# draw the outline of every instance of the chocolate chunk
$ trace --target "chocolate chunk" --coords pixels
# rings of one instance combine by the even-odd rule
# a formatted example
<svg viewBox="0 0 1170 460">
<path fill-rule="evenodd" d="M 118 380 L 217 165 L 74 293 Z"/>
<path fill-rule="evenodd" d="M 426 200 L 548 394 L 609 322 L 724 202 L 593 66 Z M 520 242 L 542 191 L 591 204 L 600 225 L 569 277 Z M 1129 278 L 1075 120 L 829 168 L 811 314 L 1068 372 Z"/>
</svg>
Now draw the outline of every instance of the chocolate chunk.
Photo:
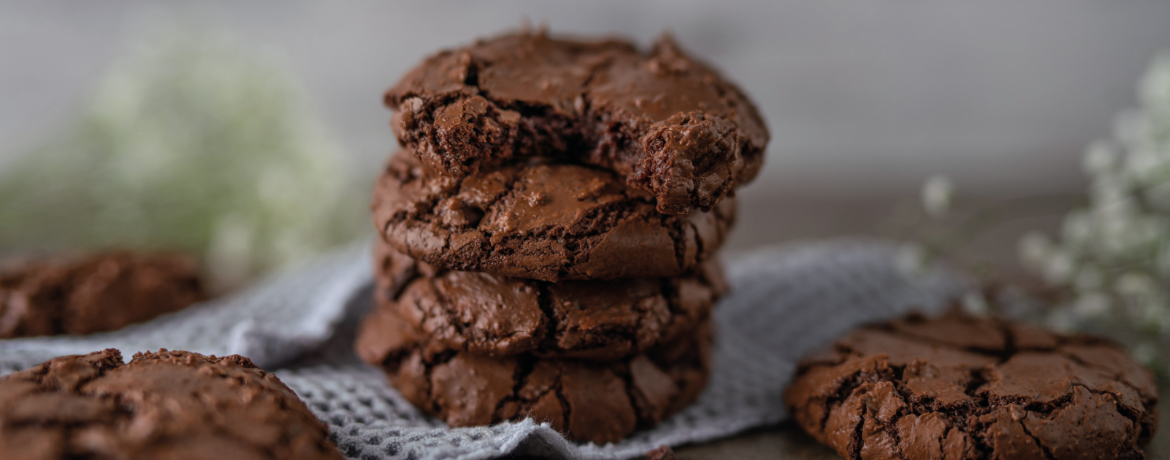
<svg viewBox="0 0 1170 460">
<path fill-rule="evenodd" d="M 1005 319 L 975 318 L 955 311 L 934 320 L 916 314 L 894 321 L 859 328 L 801 362 L 794 381 L 785 392 L 785 401 L 796 422 L 816 439 L 850 459 L 928 458 L 933 459 L 1100 459 L 1143 458 L 1142 448 L 1156 429 L 1157 388 L 1151 373 L 1131 359 L 1119 346 L 1096 337 L 1060 335 Z"/>
<path fill-rule="evenodd" d="M 667 214 L 685 214 L 695 209 L 710 210 L 739 186 L 753 179 L 761 168 L 769 133 L 757 109 L 739 89 L 708 66 L 688 56 L 666 35 L 647 53 L 641 53 L 629 42 L 618 40 L 588 41 L 553 38 L 540 31 L 514 33 L 479 41 L 463 48 L 441 52 L 425 60 L 385 94 L 385 103 L 396 111 L 392 124 L 401 143 L 433 169 L 455 178 L 494 168 L 517 157 L 552 156 L 588 163 L 616 171 L 628 185 L 649 192 L 656 200 L 657 210 Z"/>
<path fill-rule="evenodd" d="M 674 277 L 688 272 L 712 256 L 724 240 L 734 219 L 735 199 L 726 199 L 709 212 L 695 211 L 687 215 L 667 215 L 656 212 L 653 197 L 619 182 L 611 172 L 589 166 L 555 163 L 513 163 L 457 179 L 439 175 L 422 166 L 410 154 L 392 156 L 376 186 L 373 201 L 374 220 L 384 239 L 400 252 L 440 268 L 551 281 L 566 279 L 610 279 L 640 277 Z"/>
<path fill-rule="evenodd" d="M 236 355 L 219 358 L 180 351 L 136 354 L 130 363 L 125 365 L 118 350 L 110 349 L 89 354 L 55 358 L 36 367 L 0 378 L 0 458 L 72 459 L 91 458 L 276 459 L 342 459 L 342 455 L 328 439 L 327 427 L 315 418 L 293 392 L 272 375 L 253 365 L 248 359 Z"/>
<path fill-rule="evenodd" d="M 494 358 L 453 350 L 410 326 L 385 301 L 380 303 L 362 324 L 355 347 L 363 360 L 381 367 L 401 394 L 416 406 L 456 427 L 490 424 L 529 417 L 547 423 L 573 440 L 599 443 L 616 442 L 639 429 L 648 428 L 693 402 L 705 386 L 709 368 L 710 328 L 707 324 L 674 342 L 660 345 L 647 352 L 608 362 L 545 358 L 524 354 L 502 358 Z"/>
<path fill-rule="evenodd" d="M 714 261 L 705 262 L 696 272 L 678 278 L 637 278 L 603 281 L 565 281 L 553 283 L 469 272 L 443 271 L 412 260 L 379 241 L 375 246 L 378 294 L 391 304 L 401 318 L 451 349 L 495 357 L 532 353 L 538 356 L 602 360 L 616 359 L 645 351 L 653 346 L 691 333 L 709 317 L 712 305 L 727 288 L 718 264 Z"/>
<path fill-rule="evenodd" d="M 86 334 L 114 330 L 184 308 L 206 297 L 197 268 L 189 259 L 177 255 L 113 252 L 79 259 L 55 259 L 33 260 L 0 270 L 0 338 L 69 334 Z"/>
</svg>

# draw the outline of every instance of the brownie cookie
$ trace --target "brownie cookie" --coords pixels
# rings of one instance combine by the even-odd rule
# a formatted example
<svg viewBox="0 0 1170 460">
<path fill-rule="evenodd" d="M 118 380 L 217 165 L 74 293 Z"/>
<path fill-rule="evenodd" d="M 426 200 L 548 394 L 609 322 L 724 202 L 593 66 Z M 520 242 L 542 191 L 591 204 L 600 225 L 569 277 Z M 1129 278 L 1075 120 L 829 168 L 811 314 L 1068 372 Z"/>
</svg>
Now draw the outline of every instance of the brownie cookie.
<svg viewBox="0 0 1170 460">
<path fill-rule="evenodd" d="M 605 443 L 618 441 L 639 429 L 647 428 L 692 403 L 704 388 L 709 370 L 710 326 L 705 325 L 691 335 L 641 354 L 609 362 L 541 358 L 526 354 L 499 359 L 452 350 L 411 327 L 390 308 L 378 308 L 362 324 L 355 347 L 363 360 L 383 368 L 392 383 L 404 397 L 422 410 L 456 427 L 491 424 L 528 417 L 547 423 L 573 440 Z"/>
<path fill-rule="evenodd" d="M 440 52 L 424 61 L 385 94 L 385 103 L 396 111 L 392 123 L 400 141 L 432 168 L 457 178 L 495 167 L 515 157 L 561 155 L 616 171 L 630 186 L 650 192 L 656 199 L 659 212 L 682 215 L 694 209 L 709 209 L 759 173 L 769 135 L 760 113 L 740 90 L 709 67 L 684 54 L 667 34 L 645 55 L 629 42 L 619 40 L 585 41 L 551 38 L 543 31 L 521 32 L 476 42 L 464 48 Z"/>
<path fill-rule="evenodd" d="M 500 357 L 530 352 L 538 356 L 599 360 L 612 360 L 644 351 L 659 343 L 669 342 L 693 331 L 709 318 L 712 305 L 727 288 L 717 261 L 707 261 L 694 273 L 679 278 L 639 278 L 604 281 L 566 281 L 551 283 L 470 272 L 438 271 L 421 262 L 408 263 L 409 259 L 380 242 L 376 245 L 378 294 L 384 308 L 392 308 L 405 321 L 447 347 L 480 355 Z M 400 294 L 396 286 L 406 285 Z"/>
<path fill-rule="evenodd" d="M 454 180 L 425 168 L 411 154 L 401 153 L 392 157 L 376 184 L 373 205 L 375 222 L 384 239 L 400 252 L 441 268 L 552 281 L 564 279 L 610 279 L 640 277 L 672 277 L 684 274 L 712 256 L 724 240 L 734 219 L 735 199 L 727 199 L 708 212 L 695 211 L 687 215 L 667 215 L 656 212 L 652 196 L 621 183 L 610 171 L 588 166 L 533 161 L 509 164 Z"/>
<path fill-rule="evenodd" d="M 329 442 L 327 428 L 315 418 L 293 392 L 272 375 L 253 365 L 248 359 L 236 355 L 220 358 L 179 351 L 137 354 L 128 365 L 115 349 L 88 354 L 55 358 L 36 367 L 0 378 L 0 458 L 46 459 L 115 458 L 126 459 L 342 459 L 340 452 Z"/>
<path fill-rule="evenodd" d="M 1008 320 L 974 318 L 956 311 L 935 320 L 913 315 L 896 321 L 863 327 L 839 339 L 829 348 L 811 355 L 800 363 L 795 380 L 783 395 L 795 421 L 819 441 L 851 459 L 1091 459 L 1143 459 L 1142 446 L 1151 438 L 1156 426 L 1157 387 L 1150 372 L 1131 359 L 1117 344 L 1089 336 L 1064 336 Z"/>
<path fill-rule="evenodd" d="M 374 284 L 374 294 L 382 299 L 391 301 L 395 300 L 407 284 L 421 277 L 434 277 L 443 271 L 429 264 L 414 259 L 395 249 L 383 240 L 379 238 L 373 242 Z"/>
<path fill-rule="evenodd" d="M 181 256 L 162 254 L 138 254 L 127 252 L 114 252 L 76 259 L 42 260 L 28 262 L 0 270 L 0 338 L 70 334 L 86 334 L 114 330 L 170 312 L 182 309 L 206 297 L 195 263 Z"/>
</svg>

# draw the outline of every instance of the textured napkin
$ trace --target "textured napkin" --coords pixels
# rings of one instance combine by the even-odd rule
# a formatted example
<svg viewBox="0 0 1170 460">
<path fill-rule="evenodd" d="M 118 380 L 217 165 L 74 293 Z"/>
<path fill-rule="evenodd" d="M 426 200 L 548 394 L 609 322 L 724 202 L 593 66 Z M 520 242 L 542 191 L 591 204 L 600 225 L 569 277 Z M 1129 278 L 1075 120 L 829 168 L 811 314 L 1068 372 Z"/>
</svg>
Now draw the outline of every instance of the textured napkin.
<svg viewBox="0 0 1170 460">
<path fill-rule="evenodd" d="M 371 264 L 368 245 L 354 246 L 277 275 L 244 292 L 114 332 L 81 337 L 32 338 L 0 341 L 0 374 L 6 374 L 63 354 L 81 354 L 105 348 L 118 348 L 127 356 L 134 352 L 164 348 L 219 355 L 239 354 L 274 372 L 306 402 L 315 415 L 328 424 L 334 441 L 350 459 L 487 459 L 510 454 L 573 459 L 619 459 L 635 457 L 663 444 L 675 446 L 721 438 L 753 427 L 776 423 L 787 417 L 780 395 L 800 356 L 860 324 L 896 316 L 911 310 L 938 312 L 967 286 L 961 277 L 940 268 L 911 273 L 898 269 L 896 245 L 872 240 L 835 240 L 769 247 L 726 262 L 726 271 L 733 290 L 715 308 L 714 368 L 707 388 L 698 402 L 650 430 L 640 432 L 619 443 L 604 445 L 570 443 L 549 427 L 529 420 L 474 428 L 452 428 L 419 412 L 389 386 L 382 372 L 359 361 L 350 350 L 356 325 L 370 305 Z"/>
</svg>

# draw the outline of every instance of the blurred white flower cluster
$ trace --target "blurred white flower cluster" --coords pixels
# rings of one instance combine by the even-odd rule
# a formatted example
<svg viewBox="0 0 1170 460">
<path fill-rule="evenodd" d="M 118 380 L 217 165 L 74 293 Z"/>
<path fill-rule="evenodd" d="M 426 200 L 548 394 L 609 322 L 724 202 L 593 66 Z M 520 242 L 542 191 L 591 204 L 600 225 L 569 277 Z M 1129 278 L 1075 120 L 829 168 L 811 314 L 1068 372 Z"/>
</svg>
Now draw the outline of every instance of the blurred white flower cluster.
<svg viewBox="0 0 1170 460">
<path fill-rule="evenodd" d="M 234 285 L 252 276 L 302 258 L 354 237 L 365 220 L 361 213 L 366 203 L 344 163 L 346 158 L 308 107 L 303 92 L 278 59 L 251 50 L 227 36 L 170 32 L 141 42 L 134 51 L 111 64 L 74 128 L 42 148 L 0 169 L 0 252 L 34 249 L 65 249 L 119 246 L 180 249 L 203 255 L 219 285 Z"/>
<path fill-rule="evenodd" d="M 1042 233 L 1029 234 L 1020 240 L 1019 251 L 1022 263 L 1040 274 L 1050 283 L 1068 293 L 1068 304 L 1052 309 L 1048 318 L 1051 327 L 1069 330 L 1085 330 L 1108 334 L 1128 344 L 1137 357 L 1156 367 L 1163 373 L 1170 373 L 1170 302 L 1170 54 L 1154 60 L 1139 86 L 1140 109 L 1120 115 L 1116 121 L 1114 139 L 1091 144 L 1084 157 L 1084 167 L 1091 180 L 1087 207 L 1066 215 L 1059 237 L 1052 238 Z"/>
<path fill-rule="evenodd" d="M 929 215 L 933 217 L 940 217 L 948 211 L 952 204 L 954 193 L 954 186 L 947 176 L 939 175 L 934 175 L 925 182 L 922 189 L 921 196 L 922 203 L 924 208 Z"/>
</svg>

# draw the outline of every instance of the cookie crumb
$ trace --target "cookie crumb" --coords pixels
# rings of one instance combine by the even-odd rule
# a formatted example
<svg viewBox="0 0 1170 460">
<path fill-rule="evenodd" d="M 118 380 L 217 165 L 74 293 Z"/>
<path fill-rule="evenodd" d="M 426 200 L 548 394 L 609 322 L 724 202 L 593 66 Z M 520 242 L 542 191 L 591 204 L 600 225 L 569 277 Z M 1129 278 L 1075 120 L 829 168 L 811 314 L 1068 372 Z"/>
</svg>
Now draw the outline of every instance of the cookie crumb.
<svg viewBox="0 0 1170 460">
<path fill-rule="evenodd" d="M 668 445 L 660 445 L 659 447 L 647 452 L 646 455 L 649 460 L 675 460 L 676 458 L 674 451 Z"/>
</svg>

